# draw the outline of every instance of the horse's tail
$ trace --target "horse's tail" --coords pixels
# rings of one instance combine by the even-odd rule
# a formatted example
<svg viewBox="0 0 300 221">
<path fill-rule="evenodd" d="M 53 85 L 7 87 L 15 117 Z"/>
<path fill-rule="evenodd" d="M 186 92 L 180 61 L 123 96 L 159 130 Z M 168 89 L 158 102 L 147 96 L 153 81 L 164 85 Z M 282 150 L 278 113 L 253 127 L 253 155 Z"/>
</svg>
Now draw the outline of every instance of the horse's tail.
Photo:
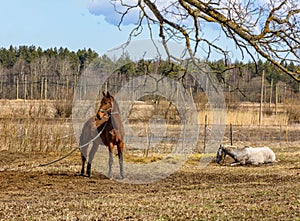
<svg viewBox="0 0 300 221">
<path fill-rule="evenodd" d="M 82 128 L 79 140 L 79 149 L 86 149 L 88 145 L 87 143 L 90 141 L 93 135 L 91 131 L 96 129 L 93 126 L 94 118 L 91 118 L 85 122 L 83 128 Z"/>
<path fill-rule="evenodd" d="M 88 128 L 87 127 L 87 122 L 86 122 L 83 127 L 81 131 L 80 137 L 79 140 L 79 147 L 81 147 L 85 142 L 87 135 L 88 130 L 87 132 Z"/>
</svg>

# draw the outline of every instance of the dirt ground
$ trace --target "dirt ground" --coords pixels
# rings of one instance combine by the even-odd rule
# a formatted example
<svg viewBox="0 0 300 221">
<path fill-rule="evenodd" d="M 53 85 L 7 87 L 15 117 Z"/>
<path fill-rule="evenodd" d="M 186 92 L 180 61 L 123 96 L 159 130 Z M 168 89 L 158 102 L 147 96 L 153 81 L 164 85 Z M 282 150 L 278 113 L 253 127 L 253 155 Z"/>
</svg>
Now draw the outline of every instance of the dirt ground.
<svg viewBox="0 0 300 221">
<path fill-rule="evenodd" d="M 203 169 L 199 169 L 199 158 L 195 156 L 190 159 L 181 170 L 160 181 L 147 184 L 130 184 L 108 179 L 103 175 L 94 171 L 91 178 L 78 176 L 80 168 L 80 156 L 77 152 L 68 158 L 50 166 L 44 167 L 31 168 L 32 165 L 37 165 L 54 159 L 60 155 L 56 153 L 32 153 L 0 151 L 0 220 L 300 220 L 300 146 L 292 144 L 287 146 L 278 146 L 274 151 L 277 156 L 278 162 L 272 165 L 252 166 L 242 166 L 232 167 L 228 165 L 221 166 L 213 162 Z"/>
</svg>

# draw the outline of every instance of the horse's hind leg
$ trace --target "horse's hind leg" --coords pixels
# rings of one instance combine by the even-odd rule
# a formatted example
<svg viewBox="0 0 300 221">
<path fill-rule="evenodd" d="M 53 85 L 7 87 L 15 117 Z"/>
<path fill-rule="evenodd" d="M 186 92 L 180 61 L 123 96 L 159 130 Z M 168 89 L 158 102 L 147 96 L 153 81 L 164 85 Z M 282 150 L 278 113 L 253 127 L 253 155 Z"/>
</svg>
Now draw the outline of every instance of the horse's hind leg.
<svg viewBox="0 0 300 221">
<path fill-rule="evenodd" d="M 82 167 L 80 175 L 82 175 L 83 177 L 84 173 L 84 170 L 86 161 L 87 153 L 87 146 L 86 146 L 82 148 L 81 149 L 81 155 L 82 163 Z"/>
<path fill-rule="evenodd" d="M 89 153 L 89 155 L 87 167 L 87 176 L 89 176 L 90 178 L 91 174 L 91 165 L 96 152 L 97 152 L 99 144 L 98 142 L 94 142 L 92 147 Z"/>
<path fill-rule="evenodd" d="M 119 163 L 120 169 L 120 173 L 121 179 L 122 179 L 126 178 L 124 177 L 123 162 L 123 152 L 124 144 L 125 143 L 121 142 L 117 145 L 118 151 Z"/>
<path fill-rule="evenodd" d="M 114 144 L 110 143 L 109 146 L 108 150 L 109 148 L 109 170 L 108 175 L 109 179 L 112 179 L 112 171 L 113 157 L 113 152 Z"/>
</svg>

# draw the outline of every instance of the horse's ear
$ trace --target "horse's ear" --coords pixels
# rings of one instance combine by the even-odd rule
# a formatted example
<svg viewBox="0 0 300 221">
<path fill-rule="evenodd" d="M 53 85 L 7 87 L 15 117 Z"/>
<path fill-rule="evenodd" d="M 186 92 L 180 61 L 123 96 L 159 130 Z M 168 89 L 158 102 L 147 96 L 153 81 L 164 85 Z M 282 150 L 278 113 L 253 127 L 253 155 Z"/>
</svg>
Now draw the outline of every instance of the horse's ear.
<svg viewBox="0 0 300 221">
<path fill-rule="evenodd" d="M 103 96 L 106 97 L 106 95 L 104 91 L 102 91 Z"/>
<path fill-rule="evenodd" d="M 106 97 L 111 99 L 114 100 L 114 97 L 107 91 Z"/>
<path fill-rule="evenodd" d="M 112 97 L 108 91 L 107 92 L 106 96 L 110 98 L 111 97 Z"/>
</svg>

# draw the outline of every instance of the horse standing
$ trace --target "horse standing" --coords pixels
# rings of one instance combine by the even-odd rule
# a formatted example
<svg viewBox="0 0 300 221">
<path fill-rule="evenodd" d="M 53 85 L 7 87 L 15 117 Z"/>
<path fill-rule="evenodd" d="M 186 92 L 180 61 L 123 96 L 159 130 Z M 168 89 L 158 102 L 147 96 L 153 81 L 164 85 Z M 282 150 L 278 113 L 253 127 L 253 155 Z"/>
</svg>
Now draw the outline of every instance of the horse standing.
<svg viewBox="0 0 300 221">
<path fill-rule="evenodd" d="M 94 156 L 97 151 L 100 144 L 103 144 L 108 147 L 109 153 L 109 169 L 108 174 L 109 178 L 112 178 L 113 151 L 115 145 L 117 146 L 119 161 L 120 171 L 120 175 L 123 180 L 124 178 L 123 164 L 124 134 L 124 128 L 121 120 L 119 107 L 113 96 L 112 97 L 108 91 L 105 95 L 103 91 L 103 97 L 101 101 L 100 106 L 95 117 L 90 118 L 84 125 L 82 131 L 80 138 L 80 146 L 83 146 L 81 150 L 82 166 L 81 175 L 84 175 L 85 168 L 85 164 L 87 159 L 87 153 L 88 145 L 84 145 L 92 141 L 93 145 L 89 153 L 87 168 L 87 176 L 91 176 L 91 166 Z M 96 137 L 100 134 L 100 137 Z"/>
<path fill-rule="evenodd" d="M 271 163 L 275 162 L 276 158 L 275 153 L 268 147 L 255 147 L 257 148 L 249 147 L 247 146 L 242 148 L 238 148 L 233 146 L 224 145 L 220 145 L 220 146 L 217 152 L 216 162 L 220 164 L 222 162 L 223 163 L 225 159 L 226 155 L 228 155 L 234 159 L 234 162 L 230 164 L 232 165 L 241 164 L 241 165 L 250 164 L 256 165 L 266 163 Z"/>
</svg>

